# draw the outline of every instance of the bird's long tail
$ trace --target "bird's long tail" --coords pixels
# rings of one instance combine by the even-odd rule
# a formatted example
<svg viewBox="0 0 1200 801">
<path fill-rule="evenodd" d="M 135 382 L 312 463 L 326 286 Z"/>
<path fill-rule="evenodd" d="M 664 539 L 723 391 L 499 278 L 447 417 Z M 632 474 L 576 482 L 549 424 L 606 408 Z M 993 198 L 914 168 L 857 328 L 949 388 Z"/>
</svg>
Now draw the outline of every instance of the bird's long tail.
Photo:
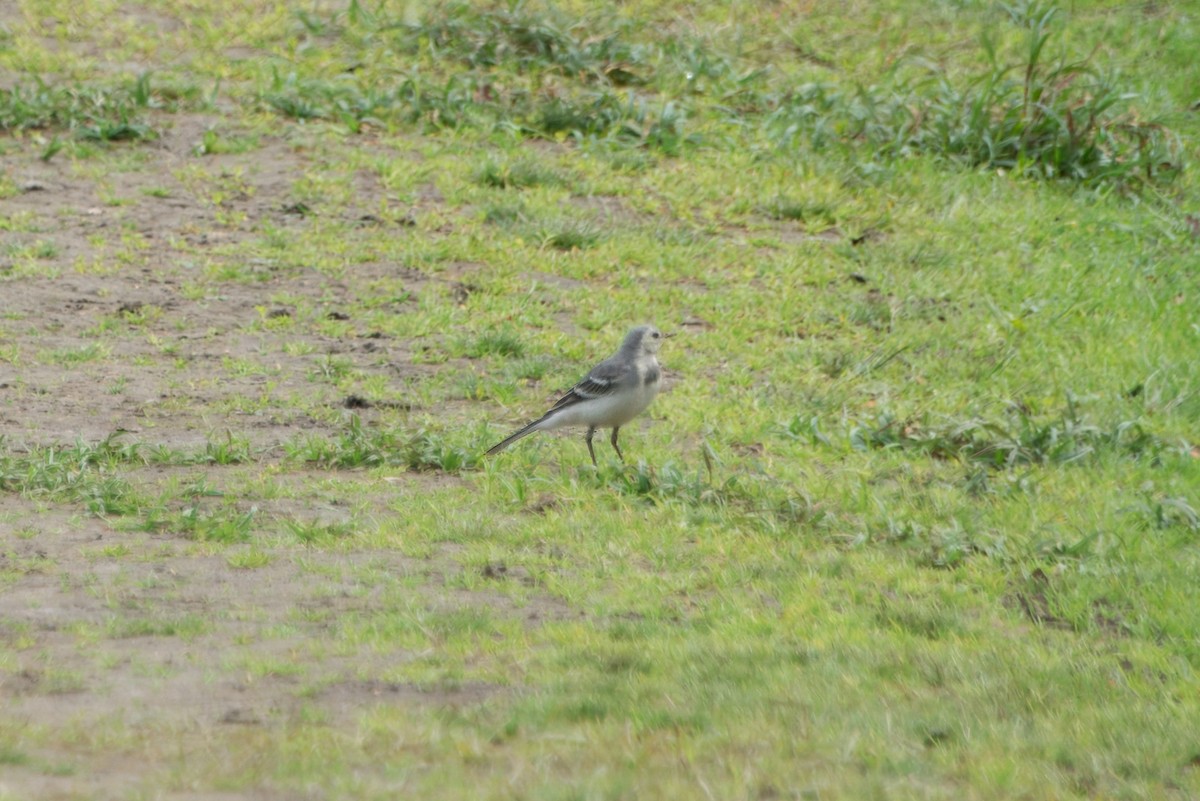
<svg viewBox="0 0 1200 801">
<path fill-rule="evenodd" d="M 545 416 L 530 423 L 512 434 L 488 450 L 485 455 L 491 456 L 503 450 L 513 443 L 538 430 L 540 425 L 547 419 Z"/>
</svg>

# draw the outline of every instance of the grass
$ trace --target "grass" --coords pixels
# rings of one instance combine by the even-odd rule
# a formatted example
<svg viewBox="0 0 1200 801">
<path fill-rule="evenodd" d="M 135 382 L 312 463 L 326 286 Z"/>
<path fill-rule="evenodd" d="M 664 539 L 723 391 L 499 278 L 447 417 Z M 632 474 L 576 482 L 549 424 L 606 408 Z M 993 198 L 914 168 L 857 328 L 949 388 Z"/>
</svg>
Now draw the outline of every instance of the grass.
<svg viewBox="0 0 1200 801">
<path fill-rule="evenodd" d="M 262 97 L 270 108 L 292 119 L 337 119 L 357 133 L 366 125 L 424 124 L 438 128 L 516 129 L 526 136 L 643 147 L 674 156 L 700 144 L 721 148 L 737 140 L 736 131 L 755 130 L 775 147 L 792 149 L 800 136 L 815 149 L 864 142 L 875 157 L 905 157 L 919 152 L 969 164 L 1017 171 L 1020 175 L 1131 187 L 1170 181 L 1183 165 L 1180 139 L 1157 119 L 1147 119 L 1132 107 L 1120 74 L 1098 65 L 1093 57 L 1071 58 L 1056 42 L 1061 36 L 1058 7 L 1026 2 L 1007 16 L 1015 35 L 989 25 L 978 34 L 977 71 L 966 75 L 926 57 L 902 60 L 876 83 L 812 81 L 796 74 L 770 75 L 779 65 L 717 50 L 703 40 L 671 35 L 657 39 L 636 24 L 608 22 L 597 32 L 597 20 L 518 4 L 502 10 L 459 3 L 433 8 L 418 18 L 397 19 L 381 8 L 373 12 L 336 14 L 324 21 L 305 15 L 308 31 L 352 41 L 370 62 L 381 47 L 394 47 L 430 70 L 412 70 L 390 91 L 361 81 L 308 80 L 275 71 Z M 491 187 L 543 182 L 547 176 L 488 163 L 477 179 Z"/>
<path fill-rule="evenodd" d="M 548 169 L 534 159 L 523 159 L 510 163 L 487 160 L 477 169 L 474 180 L 483 186 L 502 189 L 513 188 L 525 188 L 539 186 L 554 186 L 564 182 L 563 176 L 556 171 Z"/>
<path fill-rule="evenodd" d="M 153 139 L 158 135 L 147 119 L 148 112 L 157 109 L 172 111 L 200 106 L 200 92 L 193 87 L 153 86 L 151 73 L 143 73 L 135 79 L 111 85 L 97 84 L 55 85 L 36 80 L 31 84 L 17 84 L 0 92 L 0 132 L 65 129 L 81 140 L 107 142 L 133 141 Z M 40 157 L 49 162 L 61 149 L 62 145 L 52 140 Z"/>
<path fill-rule="evenodd" d="M 0 583 L 14 613 L 0 625 L 0 756 L 13 797 L 35 796 L 52 776 L 66 795 L 293 794 L 338 798 L 1190 798 L 1200 793 L 1195 736 L 1200 595 L 1200 367 L 1196 354 L 1196 95 L 1200 30 L 1186 7 L 884 2 L 780 10 L 757 4 L 447 3 L 217 6 L 207 0 L 146 10 L 26 0 L 0 26 L 0 148 L 6 165 L 0 366 Z M 533 435 L 492 459 L 482 452 L 550 403 L 638 322 L 677 332 L 662 351 L 667 391 L 620 435 L 625 464 L 600 440 L 593 468 L 581 433 Z M 115 789 L 113 759 L 138 766 Z"/>
<path fill-rule="evenodd" d="M 300 441 L 286 444 L 285 451 L 289 459 L 300 462 L 314 463 L 326 468 L 347 469 L 393 465 L 419 471 L 430 470 L 456 472 L 479 465 L 480 457 L 467 446 L 453 444 L 451 437 L 421 428 L 412 431 L 393 428 L 379 429 L 365 427 L 359 415 L 350 415 L 342 433 L 335 439 L 304 438 Z"/>
</svg>

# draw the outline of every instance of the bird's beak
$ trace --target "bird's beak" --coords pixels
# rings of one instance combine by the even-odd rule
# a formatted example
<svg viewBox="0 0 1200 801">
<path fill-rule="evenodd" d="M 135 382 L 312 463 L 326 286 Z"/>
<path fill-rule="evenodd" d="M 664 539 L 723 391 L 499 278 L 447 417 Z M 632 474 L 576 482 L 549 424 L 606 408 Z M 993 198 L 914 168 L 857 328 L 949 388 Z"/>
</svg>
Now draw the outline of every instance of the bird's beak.
<svg viewBox="0 0 1200 801">
<path fill-rule="evenodd" d="M 677 334 L 673 332 L 671 333 L 663 333 L 663 338 L 667 338 L 668 339 L 673 337 Z"/>
</svg>

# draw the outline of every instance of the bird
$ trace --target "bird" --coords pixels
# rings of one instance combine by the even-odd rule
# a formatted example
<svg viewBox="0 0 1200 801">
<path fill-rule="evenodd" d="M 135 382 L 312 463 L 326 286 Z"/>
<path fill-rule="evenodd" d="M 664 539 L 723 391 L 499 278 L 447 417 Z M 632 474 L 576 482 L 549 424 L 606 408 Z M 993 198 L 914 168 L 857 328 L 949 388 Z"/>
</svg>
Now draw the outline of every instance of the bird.
<svg viewBox="0 0 1200 801">
<path fill-rule="evenodd" d="M 619 458 L 625 460 L 617 442 L 620 428 L 646 409 L 658 393 L 661 385 L 662 372 L 656 356 L 664 340 L 673 335 L 663 333 L 653 325 L 639 325 L 629 331 L 616 353 L 593 367 L 586 376 L 559 398 L 545 414 L 521 428 L 488 450 L 487 455 L 493 455 L 535 431 L 548 431 L 570 426 L 587 426 L 586 441 L 593 465 L 597 464 L 592 442 L 597 428 L 612 428 L 610 441 Z"/>
</svg>

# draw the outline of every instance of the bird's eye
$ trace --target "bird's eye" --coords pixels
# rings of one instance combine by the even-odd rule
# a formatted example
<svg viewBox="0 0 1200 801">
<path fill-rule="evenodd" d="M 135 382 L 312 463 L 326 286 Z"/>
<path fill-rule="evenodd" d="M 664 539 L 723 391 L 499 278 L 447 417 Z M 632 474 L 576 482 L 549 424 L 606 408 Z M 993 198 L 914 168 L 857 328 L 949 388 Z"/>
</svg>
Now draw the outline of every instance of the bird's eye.
<svg viewBox="0 0 1200 801">
<path fill-rule="evenodd" d="M 661 336 L 659 332 L 656 331 L 652 333 L 652 337 L 657 339 Z"/>
</svg>

